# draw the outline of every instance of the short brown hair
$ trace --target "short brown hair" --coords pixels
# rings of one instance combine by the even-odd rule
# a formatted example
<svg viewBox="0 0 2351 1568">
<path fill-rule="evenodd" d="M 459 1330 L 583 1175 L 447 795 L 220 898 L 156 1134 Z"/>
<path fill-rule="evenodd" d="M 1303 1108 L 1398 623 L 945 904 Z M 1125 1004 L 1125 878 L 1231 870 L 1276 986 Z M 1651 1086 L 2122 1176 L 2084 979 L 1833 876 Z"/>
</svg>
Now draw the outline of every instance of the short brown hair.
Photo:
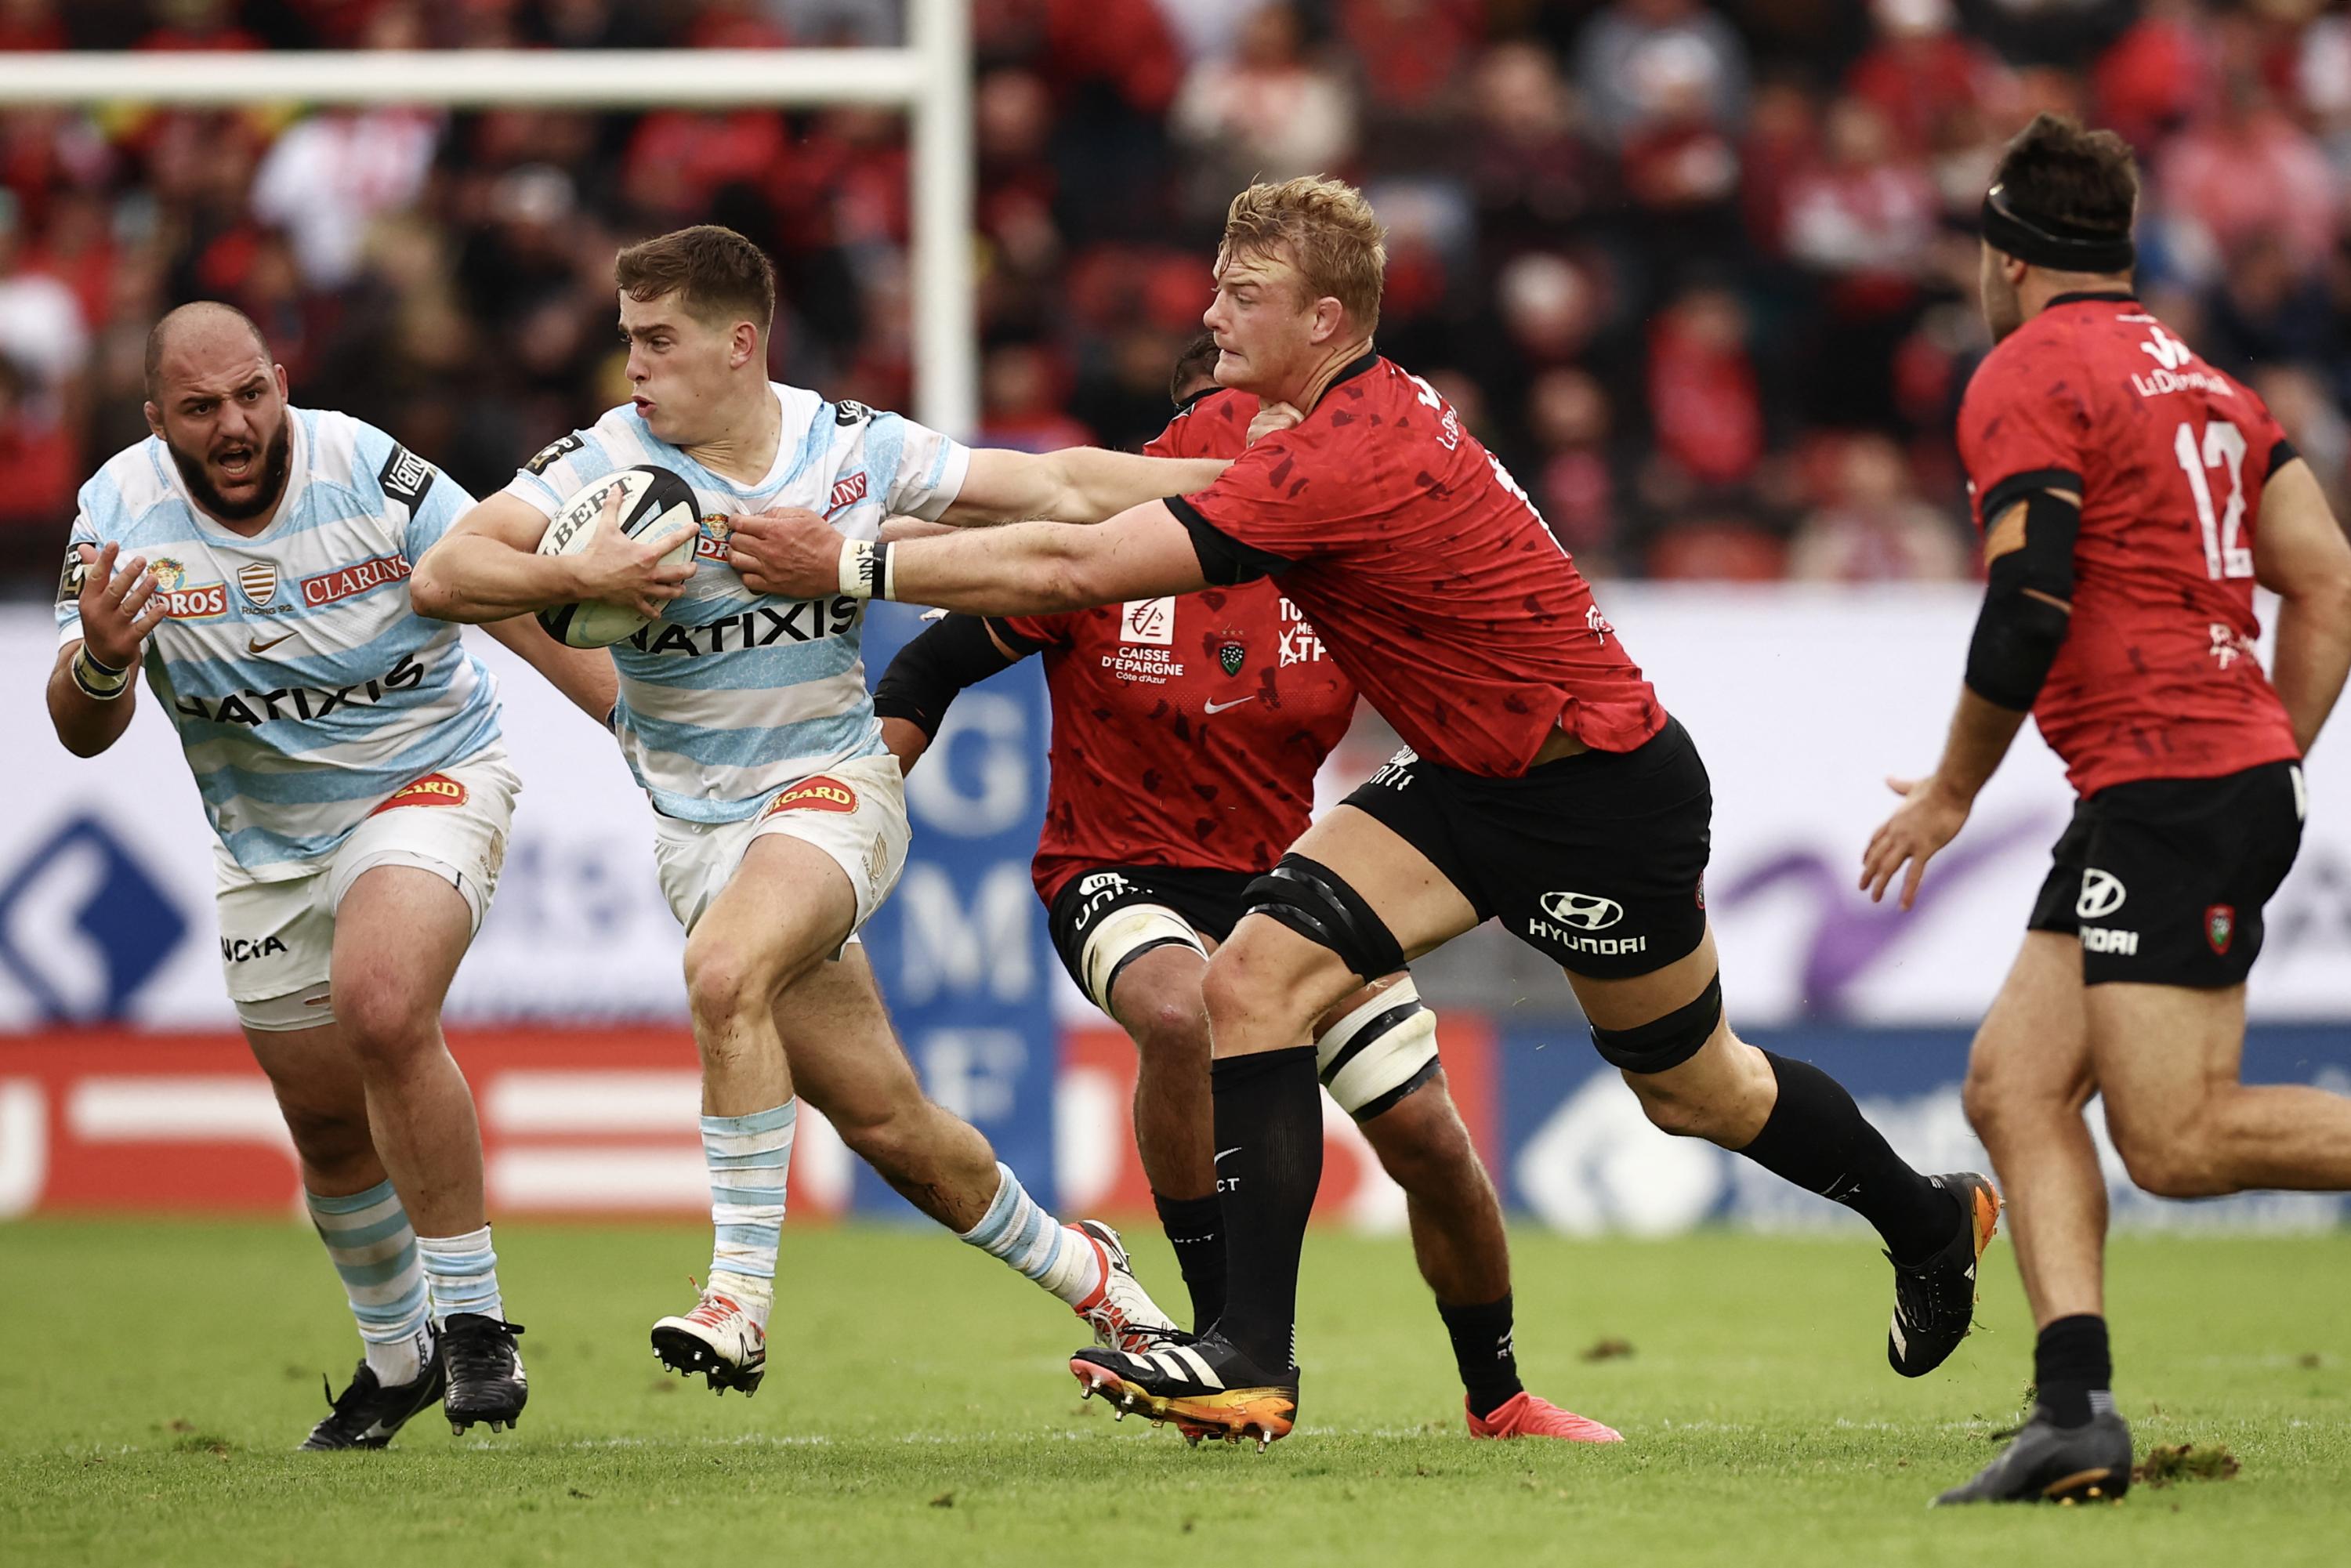
<svg viewBox="0 0 2351 1568">
<path fill-rule="evenodd" d="M 684 308 L 705 323 L 723 324 L 747 318 L 764 332 L 770 328 L 775 311 L 777 289 L 775 267 L 766 254 L 746 236 L 723 225 L 701 225 L 669 233 L 622 249 L 615 259 L 614 277 L 619 287 L 640 303 L 676 293 Z"/>
<path fill-rule="evenodd" d="M 2019 214 L 2052 219 L 2084 228 L 2126 235 L 2131 230 L 2139 187 L 2131 148 L 2113 131 L 2088 131 L 2072 118 L 2043 111 L 2009 143 L 2001 159 L 1993 182 Z"/>
<path fill-rule="evenodd" d="M 1366 333 L 1377 327 L 1385 262 L 1384 232 L 1362 192 L 1342 182 L 1314 175 L 1280 183 L 1252 184 L 1231 203 L 1219 250 L 1219 264 L 1239 254 L 1271 255 L 1283 250 L 1301 276 L 1309 298 L 1335 298 Z"/>
</svg>

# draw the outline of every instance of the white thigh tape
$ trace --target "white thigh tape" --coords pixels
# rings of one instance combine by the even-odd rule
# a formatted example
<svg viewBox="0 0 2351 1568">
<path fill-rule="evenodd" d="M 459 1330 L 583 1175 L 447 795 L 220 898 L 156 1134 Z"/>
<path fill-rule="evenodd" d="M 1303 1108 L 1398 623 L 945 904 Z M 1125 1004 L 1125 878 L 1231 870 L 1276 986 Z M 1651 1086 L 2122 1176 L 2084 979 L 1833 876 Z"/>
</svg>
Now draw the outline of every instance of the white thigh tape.
<svg viewBox="0 0 2351 1568">
<path fill-rule="evenodd" d="M 1087 995 L 1106 1014 L 1111 1013 L 1110 993 L 1119 972 L 1129 960 L 1152 947 L 1179 944 L 1205 956 L 1205 949 L 1193 927 L 1172 909 L 1160 904 L 1140 904 L 1118 908 L 1107 914 L 1084 940 L 1080 954 Z"/>
<path fill-rule="evenodd" d="M 1411 1082 L 1437 1060 L 1435 1014 L 1420 1003 L 1415 983 L 1408 977 L 1350 1012 L 1316 1041 L 1318 1072 L 1335 1101 L 1352 1116 L 1361 1117 L 1368 1108 L 1387 1109 L 1379 1103 Z"/>
</svg>

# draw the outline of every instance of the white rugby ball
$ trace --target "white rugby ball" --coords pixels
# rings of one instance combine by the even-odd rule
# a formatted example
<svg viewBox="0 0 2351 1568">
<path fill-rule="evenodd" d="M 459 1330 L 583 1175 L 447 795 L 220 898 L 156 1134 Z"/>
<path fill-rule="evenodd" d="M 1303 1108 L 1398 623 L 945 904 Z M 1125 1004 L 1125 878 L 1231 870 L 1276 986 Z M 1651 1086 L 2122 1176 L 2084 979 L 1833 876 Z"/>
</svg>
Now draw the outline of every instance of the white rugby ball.
<svg viewBox="0 0 2351 1568">
<path fill-rule="evenodd" d="M 628 538 L 675 541 L 662 558 L 662 563 L 692 562 L 702 523 L 694 490 L 680 476 L 661 467 L 640 465 L 598 479 L 566 499 L 550 520 L 536 549 L 539 555 L 571 555 L 585 549 L 601 528 L 605 502 L 616 487 L 622 493 L 618 524 Z M 538 612 L 538 620 L 550 634 L 571 647 L 601 648 L 623 640 L 651 622 L 627 606 L 592 601 L 563 605 Z"/>
</svg>

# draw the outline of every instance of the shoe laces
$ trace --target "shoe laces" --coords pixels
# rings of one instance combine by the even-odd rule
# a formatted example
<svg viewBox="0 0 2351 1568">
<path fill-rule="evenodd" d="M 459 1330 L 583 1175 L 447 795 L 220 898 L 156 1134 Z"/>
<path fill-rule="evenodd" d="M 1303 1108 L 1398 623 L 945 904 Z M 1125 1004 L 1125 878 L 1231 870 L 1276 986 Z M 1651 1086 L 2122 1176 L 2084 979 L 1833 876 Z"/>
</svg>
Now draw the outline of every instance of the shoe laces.
<svg viewBox="0 0 2351 1568">
<path fill-rule="evenodd" d="M 524 1327 L 479 1314 L 459 1314 L 475 1320 L 461 1325 L 453 1318 L 444 1328 L 442 1341 L 452 1381 L 464 1381 L 481 1376 L 505 1375 L 516 1357 L 511 1337 L 524 1333 Z"/>
<path fill-rule="evenodd" d="M 685 1315 L 686 1321 L 705 1327 L 716 1328 L 724 1326 L 727 1316 L 739 1314 L 740 1307 L 730 1299 L 716 1292 L 705 1291 L 695 1307 Z"/>
</svg>

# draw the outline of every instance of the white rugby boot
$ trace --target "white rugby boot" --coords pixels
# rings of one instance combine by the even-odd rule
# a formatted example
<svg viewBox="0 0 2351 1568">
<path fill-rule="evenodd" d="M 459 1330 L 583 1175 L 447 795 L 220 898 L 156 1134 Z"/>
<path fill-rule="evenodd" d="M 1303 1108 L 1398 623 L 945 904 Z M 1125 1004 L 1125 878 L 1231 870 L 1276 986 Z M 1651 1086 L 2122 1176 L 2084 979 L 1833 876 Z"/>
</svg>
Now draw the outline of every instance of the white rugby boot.
<svg viewBox="0 0 2351 1568">
<path fill-rule="evenodd" d="M 754 1394 L 765 1375 L 765 1332 L 730 1298 L 705 1289 L 695 1307 L 686 1314 L 662 1317 L 652 1328 L 651 1340 L 655 1355 L 666 1367 L 690 1376 L 698 1372 L 705 1375 L 707 1387 L 722 1395 L 728 1388 L 739 1388 L 747 1395 Z"/>
<path fill-rule="evenodd" d="M 1118 1234 L 1110 1225 L 1097 1220 L 1081 1220 L 1067 1228 L 1096 1249 L 1102 1261 L 1102 1285 L 1071 1310 L 1092 1328 L 1096 1346 L 1141 1354 L 1165 1342 L 1167 1336 L 1179 1331 L 1176 1322 L 1154 1301 L 1135 1274 Z"/>
</svg>

